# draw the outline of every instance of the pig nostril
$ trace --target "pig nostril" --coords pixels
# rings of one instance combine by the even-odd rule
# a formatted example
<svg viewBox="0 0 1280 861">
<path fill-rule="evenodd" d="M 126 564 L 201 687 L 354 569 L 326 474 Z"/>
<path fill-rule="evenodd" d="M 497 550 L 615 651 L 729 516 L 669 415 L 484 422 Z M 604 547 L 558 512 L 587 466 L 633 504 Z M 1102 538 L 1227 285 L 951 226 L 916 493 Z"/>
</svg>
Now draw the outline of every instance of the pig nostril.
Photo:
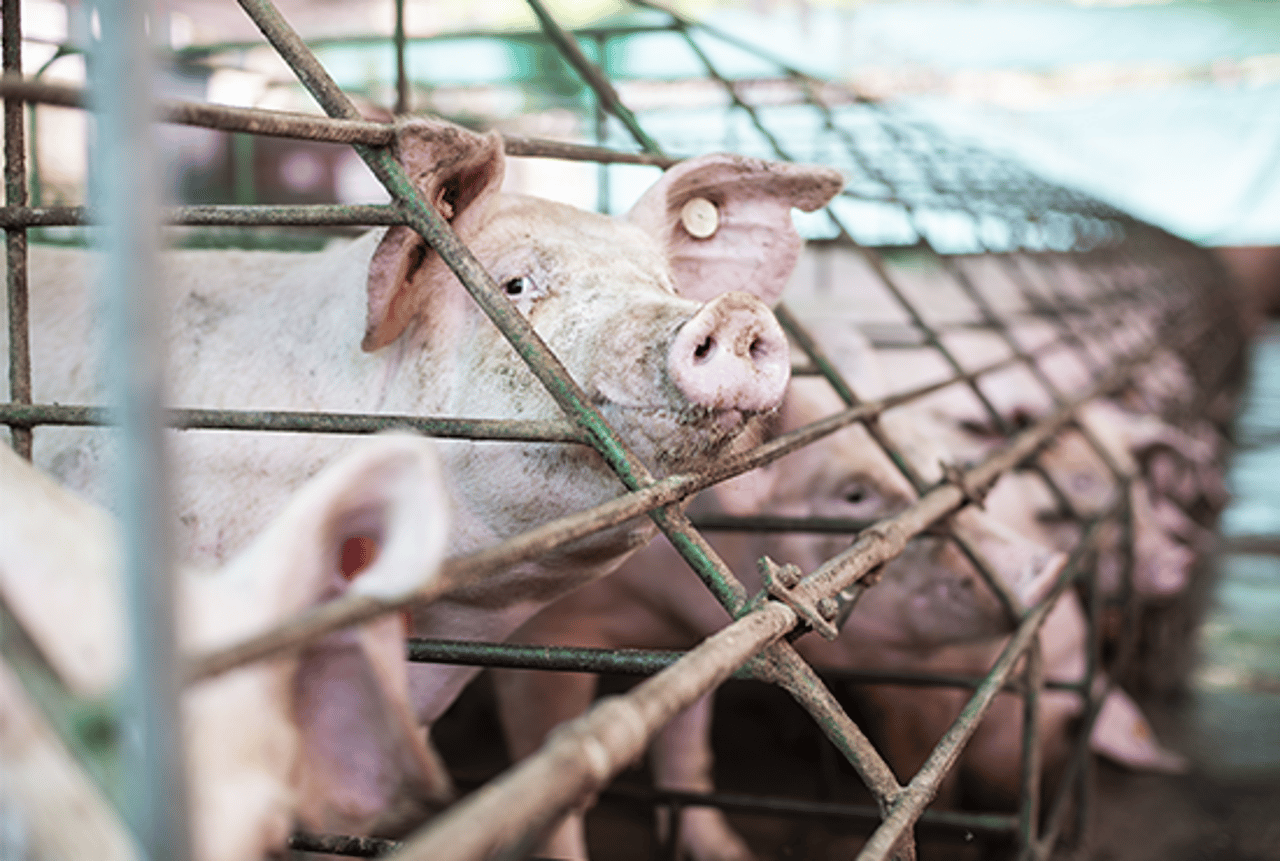
<svg viewBox="0 0 1280 861">
<path fill-rule="evenodd" d="M 710 353 L 714 346 L 714 340 L 711 336 L 707 336 L 694 350 L 695 359 L 700 360 L 704 360 Z"/>
<path fill-rule="evenodd" d="M 749 349 L 749 354 L 754 359 L 759 359 L 768 352 L 767 346 L 763 340 L 758 337 L 751 342 Z"/>
</svg>

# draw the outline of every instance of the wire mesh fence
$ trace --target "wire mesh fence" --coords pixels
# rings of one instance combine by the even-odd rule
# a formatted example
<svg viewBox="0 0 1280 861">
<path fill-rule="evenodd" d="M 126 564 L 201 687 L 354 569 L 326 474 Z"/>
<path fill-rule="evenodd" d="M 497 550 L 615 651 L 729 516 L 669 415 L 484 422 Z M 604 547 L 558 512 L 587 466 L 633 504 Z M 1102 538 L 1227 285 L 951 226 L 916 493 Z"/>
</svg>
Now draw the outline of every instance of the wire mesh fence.
<svg viewBox="0 0 1280 861">
<path fill-rule="evenodd" d="M 1234 385 L 1240 345 L 1229 285 L 1203 251 L 1087 196 L 1047 183 L 1014 163 L 953 141 L 921 121 L 806 74 L 739 40 L 646 2 L 647 22 L 569 34 L 538 0 L 530 0 L 546 39 L 591 92 L 597 141 L 587 146 L 505 135 L 508 155 L 599 163 L 601 208 L 611 208 L 610 165 L 672 166 L 667 149 L 693 155 L 732 143 L 745 154 L 835 165 L 848 180 L 840 196 L 806 223 L 811 243 L 779 317 L 798 359 L 792 373 L 826 379 L 845 409 L 698 471 L 658 476 L 630 448 L 391 155 L 395 125 L 367 121 L 268 0 L 242 0 L 240 4 L 329 117 L 171 101 L 156 103 L 160 120 L 230 131 L 350 144 L 392 195 L 387 205 L 185 206 L 163 211 L 161 220 L 178 225 L 406 225 L 425 237 L 565 413 L 555 422 L 461 417 L 182 409 L 157 419 L 174 428 L 360 434 L 406 426 L 432 437 L 590 445 L 618 476 L 627 492 L 610 501 L 445 563 L 440 580 L 411 600 L 422 603 L 630 518 L 648 515 L 735 621 L 685 653 L 410 640 L 410 661 L 650 675 L 620 698 L 602 701 L 534 755 L 451 807 L 400 844 L 357 836 L 296 835 L 291 846 L 301 851 L 422 858 L 508 857 L 529 852 L 555 819 L 604 789 L 672 717 L 732 675 L 772 682 L 796 699 L 865 782 L 876 805 L 861 809 L 788 800 L 658 792 L 652 803 L 674 809 L 701 805 L 842 817 L 874 825 L 859 858 L 913 857 L 916 821 L 1009 836 L 1018 858 L 1047 857 L 1088 807 L 1089 736 L 1107 691 L 1100 672 L 1122 679 L 1135 656 L 1137 628 L 1104 631 L 1104 598 L 1095 577 L 1096 545 L 1116 525 L 1132 537 L 1131 487 L 1142 478 L 1079 417 L 1083 407 L 1134 389 L 1134 376 L 1172 354 L 1196 377 L 1197 398 L 1185 412 L 1198 416 L 1215 394 Z M 919 536 L 940 530 L 959 547 L 1007 612 L 1012 633 L 985 677 L 852 671 L 859 681 L 972 686 L 959 718 L 905 785 L 792 642 L 797 629 L 831 637 L 883 566 Z M 863 427 L 910 483 L 917 500 L 892 517 L 875 522 L 716 516 L 690 521 L 680 503 L 702 489 L 767 464 L 855 423 Z M 116 414 L 102 405 L 33 403 L 26 290 L 27 232 L 32 228 L 100 223 L 111 214 L 84 207 L 28 205 L 23 122 L 27 102 L 85 107 L 85 91 L 21 77 L 19 3 L 5 0 L 6 204 L 0 216 L 8 240 L 9 402 L 0 406 L 15 449 L 30 459 L 34 428 L 114 423 Z M 975 503 L 1006 472 L 1036 468 L 1062 509 L 1081 524 L 1080 538 L 1050 589 L 1028 608 L 1011 592 L 981 549 L 946 525 L 950 515 Z M 1090 640 L 1084 676 L 1070 686 L 1085 702 L 1066 770 L 1042 800 L 1035 702 L 1046 689 L 1037 634 L 1059 597 L 1077 589 L 1087 598 Z M 1014 689 L 1026 701 L 1020 799 L 1017 813 L 924 812 L 1001 691 Z M 884 429 L 882 416 L 943 389 L 969 392 L 979 416 L 1004 441 L 978 462 L 948 465 L 941 482 L 927 478 Z M 858 318 L 884 352 L 928 351 L 941 373 L 865 401 L 788 304 Z M 188 684 L 279 653 L 330 632 L 400 609 L 410 602 L 347 595 L 236 647 L 182 659 L 181 674 Z M 701 533 L 712 530 L 805 530 L 849 534 L 853 544 L 810 572 L 762 559 L 766 592 L 753 597 Z M 676 39 L 695 70 L 699 100 L 718 94 L 713 123 L 691 124 L 689 113 L 711 116 L 701 101 L 689 110 L 662 101 L 672 86 L 633 87 L 650 104 L 633 111 L 600 65 L 625 39 Z M 1111 477 L 1112 501 L 1103 511 L 1081 512 L 1037 458 L 1067 429 L 1080 434 Z M 987 383 L 1014 369 L 1032 377 L 1046 408 L 1030 418 L 1002 410 Z M 401 113 L 415 100 L 399 3 L 394 102 Z M 1142 610 L 1132 587 L 1133 548 L 1128 550 L 1119 612 L 1132 621 Z M 1000 348 L 976 363 L 962 340 L 973 331 L 989 335 Z M 182 829 L 181 793 L 162 791 L 154 802 Z M 1049 369 L 1065 355 L 1085 371 L 1066 385 Z M 745 55 L 752 60 L 749 77 L 723 69 Z M 154 788 L 174 779 L 162 765 L 145 779 Z M 160 835 L 147 845 L 183 842 Z M 851 297 L 855 287 L 880 298 Z"/>
</svg>

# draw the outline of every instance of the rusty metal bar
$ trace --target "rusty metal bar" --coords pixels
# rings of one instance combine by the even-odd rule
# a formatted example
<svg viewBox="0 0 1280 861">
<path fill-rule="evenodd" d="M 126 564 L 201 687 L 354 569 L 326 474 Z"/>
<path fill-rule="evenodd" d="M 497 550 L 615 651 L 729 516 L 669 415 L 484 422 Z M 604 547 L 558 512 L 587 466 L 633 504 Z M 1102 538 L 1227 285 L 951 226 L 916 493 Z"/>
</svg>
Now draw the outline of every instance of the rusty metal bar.
<svg viewBox="0 0 1280 861">
<path fill-rule="evenodd" d="M 244 430 L 282 432 L 365 434 L 396 428 L 410 428 L 429 437 L 590 444 L 582 430 L 565 421 L 549 420 L 510 420 L 451 418 L 388 414 L 354 414 L 277 411 L 245 411 L 202 409 L 170 409 L 165 412 L 165 427 L 192 430 Z M 0 404 L 0 423 L 22 428 L 44 425 L 83 426 L 112 425 L 115 421 L 111 409 L 103 407 L 64 405 L 24 405 Z"/>
<path fill-rule="evenodd" d="M 444 812 L 409 840 L 391 857 L 405 861 L 420 859 L 481 859 L 531 850 L 533 840 L 559 816 L 603 787 L 623 768 L 643 754 L 652 735 L 706 691 L 723 681 L 729 674 L 767 644 L 783 636 L 797 621 L 793 611 L 772 601 L 711 636 L 674 665 L 637 686 L 625 696 L 603 699 L 582 717 L 562 725 L 542 749 Z M 485 822 L 486 829 L 476 828 L 476 822 Z"/>
<path fill-rule="evenodd" d="M 1024 669 L 1022 752 L 1021 775 L 1021 803 L 1019 813 L 1018 839 L 1020 850 L 1026 854 L 1037 840 L 1040 809 L 1040 786 L 1042 767 L 1040 740 L 1042 730 L 1039 719 L 1039 702 L 1044 683 L 1044 670 L 1041 644 L 1038 637 L 1032 640 L 1026 652 L 1026 665 Z"/>
<path fill-rule="evenodd" d="M 356 226 L 395 225 L 404 223 L 403 213 L 396 207 L 389 205 L 361 205 L 315 204 L 311 205 L 202 205 L 173 207 L 161 212 L 161 222 L 184 226 Z M 97 220 L 91 209 L 83 206 L 19 207 L 0 207 L 0 227 L 57 226 L 93 225 Z"/>
<path fill-rule="evenodd" d="M 157 100 L 156 107 L 162 121 L 229 131 L 338 143 L 385 146 L 394 139 L 394 125 L 363 120 L 359 116 L 331 118 L 291 112 L 170 100 Z M 503 136 L 505 153 L 512 156 L 652 165 L 666 168 L 680 160 L 662 155 L 620 152 L 601 147 L 545 140 L 517 135 Z M 86 107 L 86 92 L 80 87 L 24 79 L 19 76 L 6 75 L 0 82 L 0 96 L 66 107 Z"/>
<path fill-rule="evenodd" d="M 9 401 L 28 405 L 32 399 L 29 330 L 29 307 L 27 273 L 27 234 L 23 227 L 5 225 L 9 354 Z M 6 97 L 4 103 L 5 206 L 26 206 L 28 199 L 26 172 L 26 144 L 24 130 L 24 105 L 20 99 Z M 21 0 L 3 0 L 2 63 L 4 74 L 21 74 L 22 56 Z M 10 428 L 12 448 L 22 457 L 30 461 L 32 454 L 32 434 L 29 429 Z"/>
<path fill-rule="evenodd" d="M 861 861 L 868 861 L 885 857 L 912 825 L 936 792 L 941 780 L 954 764 L 960 752 L 1014 669 L 1018 661 L 1038 635 L 1041 625 L 1058 598 L 1074 579 L 1076 569 L 1086 550 L 1097 537 L 1099 524 L 1114 514 L 1109 512 L 1089 527 L 1054 587 L 1043 601 L 1028 612 L 1003 650 L 983 682 L 963 709 L 959 718 L 945 734 L 921 768 L 906 787 L 889 815 L 867 842 L 857 857 Z"/>
<path fill-rule="evenodd" d="M 318 853 L 352 857 L 380 857 L 391 853 L 401 846 L 401 842 L 382 838 L 329 834 L 295 833 L 289 837 L 288 848 L 298 852 Z"/>
<path fill-rule="evenodd" d="M 883 812 L 887 812 L 900 796 L 902 789 L 891 769 L 857 725 L 846 713 L 809 665 L 797 654 L 790 643 L 775 643 L 757 658 L 753 667 L 758 676 L 783 688 L 806 709 L 841 753 L 854 767 L 876 799 Z"/>
</svg>

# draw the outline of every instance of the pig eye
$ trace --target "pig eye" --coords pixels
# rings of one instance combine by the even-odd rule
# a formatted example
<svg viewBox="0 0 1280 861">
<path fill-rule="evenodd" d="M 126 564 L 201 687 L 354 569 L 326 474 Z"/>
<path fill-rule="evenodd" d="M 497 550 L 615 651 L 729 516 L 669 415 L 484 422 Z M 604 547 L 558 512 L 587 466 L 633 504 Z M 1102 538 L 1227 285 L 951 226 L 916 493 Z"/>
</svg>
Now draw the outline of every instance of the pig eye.
<svg viewBox="0 0 1280 861">
<path fill-rule="evenodd" d="M 519 297 L 527 295 L 534 291 L 535 285 L 532 279 L 527 276 L 522 276 L 509 279 L 502 284 L 502 288 L 507 295 L 513 297 Z"/>
<path fill-rule="evenodd" d="M 850 507 L 849 514 L 854 517 L 861 518 L 869 518 L 879 516 L 882 512 L 880 498 L 871 488 L 860 484 L 855 484 L 845 488 L 842 497 L 844 503 Z"/>
</svg>

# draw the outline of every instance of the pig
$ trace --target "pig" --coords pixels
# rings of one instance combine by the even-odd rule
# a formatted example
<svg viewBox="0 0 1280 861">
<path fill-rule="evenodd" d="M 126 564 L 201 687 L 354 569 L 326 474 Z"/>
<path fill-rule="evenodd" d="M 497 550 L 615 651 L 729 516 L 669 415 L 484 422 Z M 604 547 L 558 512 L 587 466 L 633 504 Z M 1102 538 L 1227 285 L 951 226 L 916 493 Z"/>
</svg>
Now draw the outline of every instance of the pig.
<svg viewBox="0 0 1280 861">
<path fill-rule="evenodd" d="M 885 565 L 876 585 L 863 594 L 834 643 L 808 636 L 796 641 L 804 656 L 824 666 L 889 665 L 883 655 L 894 654 L 903 665 L 943 644 L 995 636 L 1010 626 L 1003 607 L 949 540 L 925 537 L 913 541 L 903 555 Z M 729 615 L 682 564 L 671 545 L 659 538 L 605 579 L 576 590 L 530 619 L 515 636 L 521 641 L 599 647 L 686 648 L 731 621 Z M 902 510 L 916 497 L 913 488 L 860 425 L 854 425 L 754 472 L 720 486 L 694 504 L 739 514 L 758 513 L 876 520 Z M 518 758 L 534 751 L 552 727 L 586 709 L 592 698 L 595 678 L 590 675 L 504 670 L 494 674 L 500 712 L 511 755 Z M 970 507 L 954 517 L 956 527 L 998 564 L 1012 592 L 1023 602 L 1035 601 L 1064 560 L 1061 554 L 1027 543 Z M 655 778 L 666 789 L 712 791 L 708 695 L 665 728 L 653 750 Z M 773 533 L 754 536 L 717 532 L 709 540 L 750 588 L 759 588 L 753 561 L 762 554 L 812 570 L 848 545 L 848 536 Z M 681 811 L 680 850 L 697 859 L 751 858 L 751 852 L 716 809 L 692 807 Z M 823 380 L 793 379 L 773 430 L 785 433 L 844 406 Z M 548 838 L 541 851 L 549 857 L 586 858 L 581 813 L 568 816 Z"/>
<path fill-rule="evenodd" d="M 789 375 L 788 345 L 767 306 L 778 298 L 798 254 L 800 240 L 791 221 L 791 207 L 815 210 L 843 186 L 838 171 L 718 154 L 693 159 L 669 169 L 622 219 L 500 190 L 505 162 L 500 139 L 434 120 L 409 120 L 398 125 L 395 153 L 425 200 L 445 218 L 626 443 L 659 476 L 706 465 L 777 406 Z M 350 411 L 513 419 L 560 418 L 556 404 L 435 252 L 410 228 L 392 226 L 308 255 L 256 252 L 172 252 L 163 268 L 170 303 L 169 398 L 175 406 Z M 184 433 L 171 438 L 177 466 L 175 519 L 181 558 L 201 562 L 224 560 L 308 476 L 342 452 L 350 442 L 322 435 Z M 463 554 L 615 497 L 623 488 L 596 452 L 580 445 L 450 441 L 439 446 L 455 515 L 448 551 Z M 413 631 L 424 636 L 501 639 L 552 597 L 611 570 L 656 532 L 647 518 L 637 518 L 511 568 L 413 613 Z M 84 287 L 92 267 L 83 253 L 32 254 L 35 400 L 84 403 L 99 395 L 101 375 L 84 350 L 100 340 Z M 88 491 L 100 484 L 106 443 L 63 429 L 40 429 L 35 458 L 68 486 Z M 410 674 L 418 720 L 429 724 L 441 714 L 474 671 L 466 668 L 414 666 Z"/>
<path fill-rule="evenodd" d="M 185 691 L 181 704 L 195 853 L 197 861 L 242 861 L 282 850 L 296 822 L 315 830 L 372 830 L 438 799 L 449 788 L 415 724 L 403 658 L 405 619 L 393 613 L 350 631 L 333 634 L 290 654 L 198 682 Z M 300 614 L 303 610 L 349 591 L 392 600 L 419 589 L 435 577 L 447 543 L 449 509 L 438 460 L 430 441 L 403 433 L 363 441 L 303 486 L 274 521 L 225 567 L 212 571 L 182 568 L 177 579 L 176 627 L 185 651 L 229 644 Z M 100 700 L 118 687 L 125 669 L 117 529 L 105 511 L 71 494 L 0 445 L 0 586 L 5 602 L 72 694 Z M 0 694 L 26 718 L 0 722 L 0 767 L 11 777 L 0 790 L 0 806 L 14 810 L 32 861 L 100 854 L 124 858 L 133 855 L 112 814 L 27 705 L 8 668 L 0 665 Z M 354 536 L 378 536 L 379 556 L 348 582 L 342 563 L 343 545 Z"/>
</svg>

